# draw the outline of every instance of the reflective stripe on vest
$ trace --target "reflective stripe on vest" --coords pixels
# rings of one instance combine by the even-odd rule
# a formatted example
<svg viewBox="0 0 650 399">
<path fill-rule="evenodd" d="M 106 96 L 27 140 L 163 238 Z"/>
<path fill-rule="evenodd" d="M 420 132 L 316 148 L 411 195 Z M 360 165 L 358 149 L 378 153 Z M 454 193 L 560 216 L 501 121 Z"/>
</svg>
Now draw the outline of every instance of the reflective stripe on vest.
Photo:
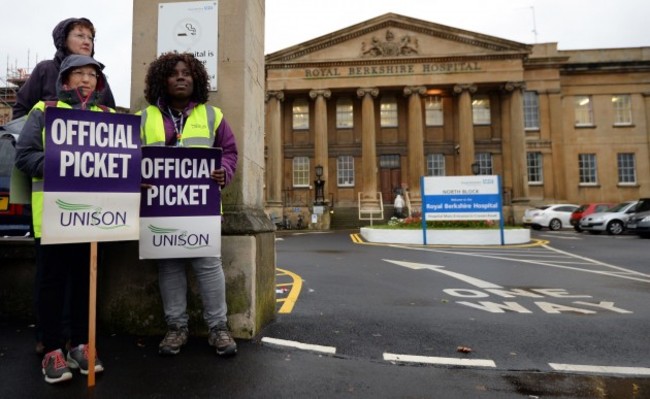
<svg viewBox="0 0 650 399">
<path fill-rule="evenodd" d="M 219 108 L 203 104 L 199 104 L 193 109 L 187 119 L 182 131 L 181 142 L 184 147 L 212 147 L 215 140 L 216 129 L 220 124 L 223 118 L 223 114 Z M 147 145 L 164 146 L 166 141 L 163 116 L 159 108 L 155 106 L 150 106 L 141 112 L 141 137 L 143 145 Z"/>
<path fill-rule="evenodd" d="M 43 179 L 34 177 L 32 180 L 32 218 L 35 238 L 40 238 L 42 230 L 43 196 Z M 64 102 L 59 101 L 50 105 L 50 102 L 46 103 L 40 100 L 33 108 L 45 112 L 46 107 L 52 106 L 58 108 L 73 109 L 70 105 Z M 89 108 L 90 111 L 100 112 L 104 112 L 104 109 L 94 105 Z M 41 133 L 42 135 L 43 148 L 45 148 L 45 128 L 44 126 Z M 116 112 L 109 108 L 110 112 Z"/>
</svg>

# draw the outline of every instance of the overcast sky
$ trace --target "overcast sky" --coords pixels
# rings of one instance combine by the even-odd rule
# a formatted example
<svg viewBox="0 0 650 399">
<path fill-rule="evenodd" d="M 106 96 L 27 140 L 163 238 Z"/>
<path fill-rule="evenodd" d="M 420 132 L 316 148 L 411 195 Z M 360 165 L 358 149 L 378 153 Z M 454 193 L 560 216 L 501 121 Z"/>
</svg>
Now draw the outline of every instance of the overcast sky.
<svg viewBox="0 0 650 399">
<path fill-rule="evenodd" d="M 650 46 L 650 1 L 645 0 L 377 0 L 266 0 L 265 55 L 390 12 L 528 44 L 557 42 L 560 50 L 577 49 L 633 47 Z M 85 17 L 90 19 L 97 29 L 96 58 L 103 63 L 118 105 L 128 107 L 130 102 L 130 81 L 132 17 L 132 0 L 95 1 L 91 0 L 17 0 L 4 2 L 0 51 L 0 86 L 4 83 L 8 69 L 28 67 L 33 68 L 37 61 L 51 58 L 55 51 L 51 35 L 52 28 L 60 21 L 69 17 Z"/>
</svg>

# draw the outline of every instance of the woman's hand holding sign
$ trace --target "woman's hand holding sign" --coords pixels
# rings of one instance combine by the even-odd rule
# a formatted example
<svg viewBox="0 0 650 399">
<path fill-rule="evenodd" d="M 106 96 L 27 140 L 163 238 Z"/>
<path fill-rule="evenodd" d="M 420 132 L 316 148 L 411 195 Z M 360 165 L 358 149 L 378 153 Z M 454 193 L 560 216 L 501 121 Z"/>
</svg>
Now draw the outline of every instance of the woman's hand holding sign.
<svg viewBox="0 0 650 399">
<path fill-rule="evenodd" d="M 225 170 L 222 166 L 221 168 L 213 170 L 212 171 L 210 175 L 211 179 L 215 181 L 223 188 L 225 185 Z"/>
</svg>

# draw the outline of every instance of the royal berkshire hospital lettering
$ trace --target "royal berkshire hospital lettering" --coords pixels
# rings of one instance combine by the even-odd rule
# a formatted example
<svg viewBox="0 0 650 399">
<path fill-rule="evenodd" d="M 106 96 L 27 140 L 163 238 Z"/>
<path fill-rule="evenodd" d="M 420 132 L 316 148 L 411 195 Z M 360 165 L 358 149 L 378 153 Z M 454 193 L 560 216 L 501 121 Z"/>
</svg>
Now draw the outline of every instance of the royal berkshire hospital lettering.
<svg viewBox="0 0 650 399">
<path fill-rule="evenodd" d="M 310 68 L 304 70 L 305 78 L 310 79 L 344 78 L 368 76 L 405 75 L 440 74 L 447 73 L 465 73 L 481 71 L 481 67 L 478 62 L 450 62 L 446 63 L 408 64 L 342 67 Z"/>
</svg>

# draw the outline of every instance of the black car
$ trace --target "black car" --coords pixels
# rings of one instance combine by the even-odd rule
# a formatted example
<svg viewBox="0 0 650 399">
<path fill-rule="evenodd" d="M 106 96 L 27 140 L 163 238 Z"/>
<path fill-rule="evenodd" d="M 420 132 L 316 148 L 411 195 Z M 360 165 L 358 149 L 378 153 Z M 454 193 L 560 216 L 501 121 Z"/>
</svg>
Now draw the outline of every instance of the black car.
<svg viewBox="0 0 650 399">
<path fill-rule="evenodd" d="M 0 127 L 0 237 L 5 236 L 25 236 L 30 235 L 31 215 L 31 206 L 24 204 L 16 204 L 10 203 L 9 193 L 12 171 L 14 167 L 15 151 L 15 145 L 17 138 L 24 123 L 24 119 L 18 119 Z"/>
</svg>

